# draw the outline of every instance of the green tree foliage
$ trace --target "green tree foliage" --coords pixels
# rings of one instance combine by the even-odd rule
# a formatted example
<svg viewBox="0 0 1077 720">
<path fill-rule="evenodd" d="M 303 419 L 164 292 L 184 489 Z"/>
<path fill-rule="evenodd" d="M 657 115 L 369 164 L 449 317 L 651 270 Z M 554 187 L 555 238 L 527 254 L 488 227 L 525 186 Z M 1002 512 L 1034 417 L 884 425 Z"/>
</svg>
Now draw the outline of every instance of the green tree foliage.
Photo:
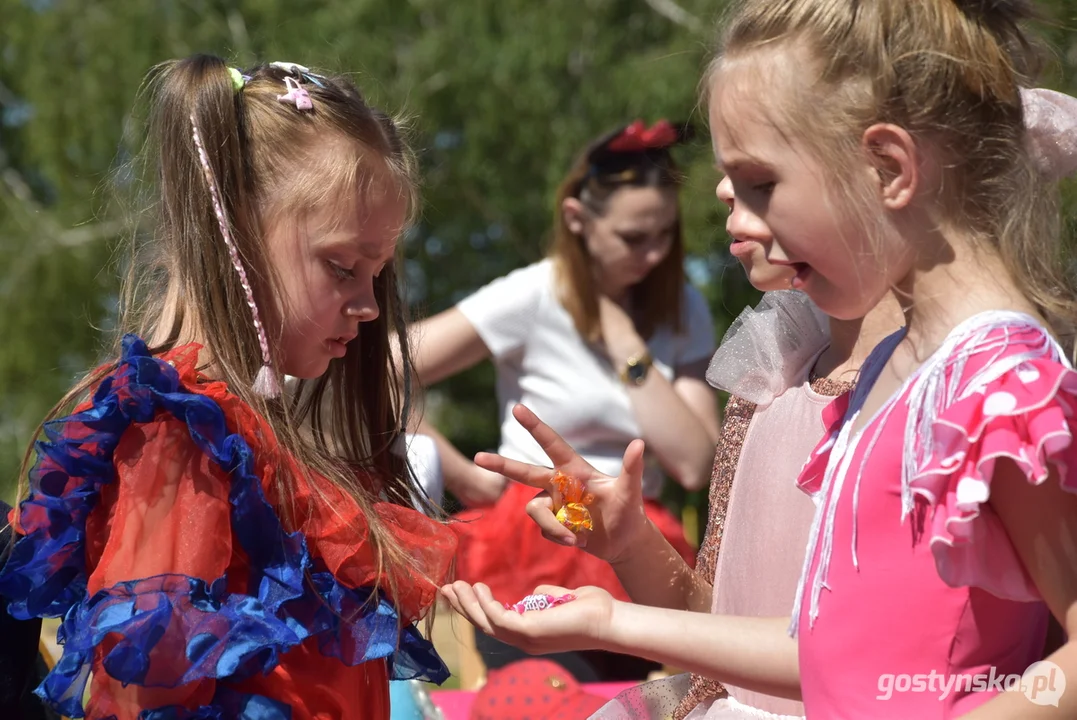
<svg viewBox="0 0 1077 720">
<path fill-rule="evenodd" d="M 593 136 L 629 119 L 688 118 L 696 112 L 696 89 L 713 10 L 706 2 L 684 5 L 676 23 L 646 3 L 605 0 L 533 2 L 522 0 L 308 2 L 304 0 L 95 2 L 0 0 L 0 101 L 3 113 L 0 140 L 0 292 L 4 309 L 0 319 L 0 478 L 11 479 L 33 426 L 79 372 L 98 359 L 103 337 L 114 314 L 122 214 L 110 200 L 117 185 L 131 180 L 121 171 L 139 144 L 140 118 L 131 114 L 142 77 L 155 62 L 196 52 L 215 52 L 243 65 L 266 59 L 286 59 L 329 70 L 354 72 L 358 84 L 376 103 L 405 116 L 423 167 L 425 206 L 422 221 L 407 241 L 409 291 L 417 315 L 442 310 L 476 287 L 543 254 L 554 189 L 578 148 Z M 450 435 L 467 452 L 496 443 L 496 409 L 489 366 L 447 382 L 437 405 Z M 694 179 L 685 199 L 692 253 L 705 264 L 719 262 L 719 225 L 706 143 L 685 152 Z"/>
<path fill-rule="evenodd" d="M 288 60 L 332 71 L 349 71 L 375 103 L 406 116 L 423 166 L 425 213 L 406 243 L 408 288 L 416 316 L 442 310 L 485 282 L 541 256 L 548 238 L 554 190 L 577 150 L 592 137 L 630 119 L 690 118 L 705 127 L 696 96 L 716 18 L 726 3 L 699 0 L 211 0 L 0 0 L 0 495 L 7 495 L 31 429 L 79 372 L 97 360 L 114 313 L 123 215 L 110 198 L 132 180 L 122 170 L 139 145 L 141 126 L 132 110 L 144 73 L 156 62 L 197 52 L 219 53 L 241 66 L 260 60 Z M 723 214 L 713 195 L 715 177 L 708 142 L 705 137 L 682 153 L 689 178 L 683 201 L 691 276 L 711 301 L 719 333 L 755 295 L 724 249 Z M 491 447 L 498 439 L 491 367 L 486 365 L 446 383 L 433 404 L 447 433 L 465 453 Z M 1077 0 L 1047 2 L 1047 36 L 1059 54 L 1048 76 L 1051 86 L 1071 91 L 1077 47 L 1070 29 L 1077 14 Z"/>
</svg>

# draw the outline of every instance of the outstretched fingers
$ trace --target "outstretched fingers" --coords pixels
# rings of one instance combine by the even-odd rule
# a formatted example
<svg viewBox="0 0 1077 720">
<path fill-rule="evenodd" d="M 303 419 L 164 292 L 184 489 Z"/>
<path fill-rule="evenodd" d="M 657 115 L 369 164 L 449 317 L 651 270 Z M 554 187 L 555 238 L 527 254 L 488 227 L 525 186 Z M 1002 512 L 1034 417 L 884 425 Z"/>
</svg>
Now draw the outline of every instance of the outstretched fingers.
<svg viewBox="0 0 1077 720">
<path fill-rule="evenodd" d="M 442 593 L 456 612 L 462 616 L 486 634 L 492 637 L 495 633 L 473 589 L 467 582 L 457 581 L 442 588 Z"/>
<path fill-rule="evenodd" d="M 480 452 L 475 455 L 474 460 L 475 464 L 482 468 L 502 475 L 516 482 L 544 490 L 549 492 L 552 488 L 552 478 L 555 472 L 549 468 L 516 461 L 494 453 Z"/>
<path fill-rule="evenodd" d="M 553 463 L 555 467 L 562 467 L 574 463 L 581 463 L 585 462 L 559 434 L 541 420 L 529 409 L 525 405 L 517 404 L 512 411 L 515 418 L 533 437 Z"/>
<path fill-rule="evenodd" d="M 521 618 L 515 613 L 508 610 L 494 598 L 489 588 L 484 583 L 477 583 L 473 586 L 463 581 L 458 581 L 442 587 L 441 591 L 454 610 L 490 637 L 509 640 L 520 631 Z"/>
<path fill-rule="evenodd" d="M 645 445 L 643 439 L 635 439 L 628 446 L 623 456 L 621 479 L 637 486 L 642 486 L 642 478 L 645 467 L 644 457 Z"/>
</svg>

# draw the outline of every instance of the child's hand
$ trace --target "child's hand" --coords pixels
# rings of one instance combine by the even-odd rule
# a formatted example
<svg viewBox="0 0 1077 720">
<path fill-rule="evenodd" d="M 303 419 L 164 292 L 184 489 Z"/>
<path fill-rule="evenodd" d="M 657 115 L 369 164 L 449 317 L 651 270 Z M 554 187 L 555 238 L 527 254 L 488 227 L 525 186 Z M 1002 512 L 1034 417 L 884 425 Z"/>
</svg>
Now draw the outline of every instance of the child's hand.
<svg viewBox="0 0 1077 720">
<path fill-rule="evenodd" d="M 552 480 L 554 472 L 548 468 L 523 463 L 490 453 L 479 453 L 475 458 L 475 464 L 516 481 L 545 491 L 528 504 L 527 512 L 539 526 L 547 539 L 568 546 L 575 546 L 609 562 L 615 562 L 623 557 L 648 523 L 642 503 L 643 440 L 634 440 L 626 450 L 621 474 L 616 479 L 601 474 L 582 458 L 554 431 L 523 405 L 516 405 L 513 410 L 514 417 L 536 440 L 558 470 L 579 480 L 594 497 L 588 508 L 592 518 L 593 530 L 574 533 L 559 522 L 555 516 L 555 506 L 560 506 L 560 498 Z"/>
<path fill-rule="evenodd" d="M 441 588 L 442 594 L 457 612 L 490 637 L 517 647 L 531 654 L 541 654 L 592 649 L 601 649 L 610 629 L 615 602 L 609 593 L 597 587 L 584 587 L 574 590 L 551 586 L 539 586 L 534 593 L 561 596 L 571 593 L 576 598 L 555 607 L 518 613 L 494 599 L 488 587 L 480 582 L 472 586 L 462 580 Z"/>
</svg>

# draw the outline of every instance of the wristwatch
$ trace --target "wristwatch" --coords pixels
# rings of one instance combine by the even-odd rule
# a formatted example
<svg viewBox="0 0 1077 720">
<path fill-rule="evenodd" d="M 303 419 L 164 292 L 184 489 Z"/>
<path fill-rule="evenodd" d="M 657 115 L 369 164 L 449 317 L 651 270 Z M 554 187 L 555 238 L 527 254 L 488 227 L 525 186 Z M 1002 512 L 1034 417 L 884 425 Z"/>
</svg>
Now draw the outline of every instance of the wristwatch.
<svg viewBox="0 0 1077 720">
<path fill-rule="evenodd" d="M 620 379 L 624 384 L 629 385 L 641 386 L 645 381 L 653 362 L 652 358 L 649 352 L 645 350 L 641 353 L 630 357 L 626 362 L 625 367 L 620 370 Z"/>
</svg>

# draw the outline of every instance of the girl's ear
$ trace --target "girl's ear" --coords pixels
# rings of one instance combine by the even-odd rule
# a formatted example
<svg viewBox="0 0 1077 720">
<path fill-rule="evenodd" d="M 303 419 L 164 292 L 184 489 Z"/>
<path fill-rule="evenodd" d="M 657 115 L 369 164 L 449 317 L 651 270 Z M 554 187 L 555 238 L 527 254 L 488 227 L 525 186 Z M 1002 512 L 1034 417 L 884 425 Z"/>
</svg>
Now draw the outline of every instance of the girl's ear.
<svg viewBox="0 0 1077 720">
<path fill-rule="evenodd" d="M 921 180 L 918 149 L 911 135 L 901 127 L 886 123 L 880 123 L 867 128 L 862 137 L 862 147 L 872 167 L 873 180 L 878 186 L 881 200 L 888 210 L 899 210 L 905 208 L 915 195 Z"/>
</svg>

